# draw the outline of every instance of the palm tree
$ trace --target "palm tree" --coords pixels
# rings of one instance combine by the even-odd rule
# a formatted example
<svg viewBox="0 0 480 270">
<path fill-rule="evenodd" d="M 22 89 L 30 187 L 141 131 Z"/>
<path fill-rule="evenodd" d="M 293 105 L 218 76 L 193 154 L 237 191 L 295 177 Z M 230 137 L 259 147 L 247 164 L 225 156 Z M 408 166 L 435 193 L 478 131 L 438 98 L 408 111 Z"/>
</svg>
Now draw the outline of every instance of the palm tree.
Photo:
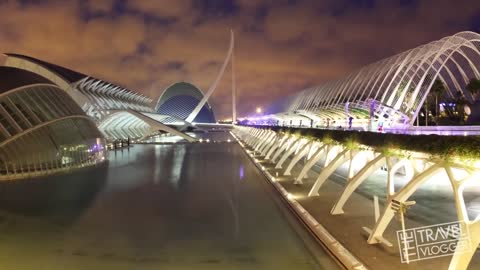
<svg viewBox="0 0 480 270">
<path fill-rule="evenodd" d="M 465 110 L 464 108 L 467 103 L 468 103 L 464 96 L 464 95 L 462 91 L 457 91 L 455 100 L 456 106 L 455 106 L 458 118 L 459 118 L 460 124 L 464 124 L 465 122 Z"/>
<path fill-rule="evenodd" d="M 442 80 L 438 79 L 436 79 L 433 84 L 431 88 L 430 92 L 434 94 L 435 98 L 435 115 L 437 118 L 437 120 L 439 116 L 438 111 L 438 100 L 439 96 L 443 95 L 446 91 L 446 89 L 445 85 Z M 438 123 L 438 120 L 437 121 Z"/>
<path fill-rule="evenodd" d="M 480 80 L 475 78 L 472 78 L 467 85 L 466 88 L 472 95 L 473 97 L 474 102 L 476 99 L 477 94 L 480 93 Z"/>
</svg>

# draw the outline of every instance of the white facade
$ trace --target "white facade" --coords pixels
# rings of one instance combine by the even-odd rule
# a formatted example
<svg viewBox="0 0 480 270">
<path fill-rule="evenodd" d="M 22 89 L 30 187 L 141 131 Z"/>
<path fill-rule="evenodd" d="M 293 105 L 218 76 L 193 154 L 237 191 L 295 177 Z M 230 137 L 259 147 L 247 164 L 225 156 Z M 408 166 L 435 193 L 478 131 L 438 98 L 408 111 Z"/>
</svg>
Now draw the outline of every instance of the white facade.
<svg viewBox="0 0 480 270">
<path fill-rule="evenodd" d="M 97 125 L 106 138 L 110 140 L 133 138 L 131 139 L 140 139 L 159 131 L 168 132 L 182 137 L 188 141 L 194 141 L 194 138 L 184 133 L 164 125 L 161 121 L 169 116 L 155 114 L 151 98 L 145 96 L 111 83 L 84 75 L 77 72 L 26 56 L 13 54 L 6 54 L 7 57 L 4 66 L 13 67 L 29 71 L 39 75 L 55 83 L 70 96 Z"/>
</svg>

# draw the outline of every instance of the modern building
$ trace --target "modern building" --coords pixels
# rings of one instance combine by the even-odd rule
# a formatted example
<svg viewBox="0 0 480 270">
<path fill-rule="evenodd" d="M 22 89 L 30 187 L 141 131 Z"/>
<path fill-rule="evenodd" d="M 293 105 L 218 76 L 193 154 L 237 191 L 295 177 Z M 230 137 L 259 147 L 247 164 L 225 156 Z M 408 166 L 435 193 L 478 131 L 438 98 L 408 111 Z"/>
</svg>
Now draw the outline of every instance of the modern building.
<svg viewBox="0 0 480 270">
<path fill-rule="evenodd" d="M 12 67 L 0 67 L 0 180 L 8 180 L 49 174 L 100 163 L 105 159 L 104 154 L 105 140 L 103 136 L 98 130 L 94 122 L 66 92 L 57 85 L 46 78 L 29 71 Z"/>
<path fill-rule="evenodd" d="M 185 120 L 195 108 L 204 96 L 202 91 L 192 84 L 184 82 L 178 82 L 165 89 L 159 99 L 156 105 L 155 110 L 158 114 L 171 116 L 172 118 L 166 119 L 165 123 L 181 120 Z M 201 109 L 197 116 L 194 118 L 193 122 L 200 123 L 214 123 L 216 122 L 213 110 L 208 101 Z"/>
<path fill-rule="evenodd" d="M 462 99 L 469 103 L 474 103 L 475 97 L 465 89 L 470 79 L 480 78 L 480 34 L 472 32 L 461 32 L 406 51 L 384 59 L 366 66 L 340 79 L 326 82 L 318 86 L 309 88 L 297 93 L 278 102 L 281 106 L 273 109 L 272 114 L 260 117 L 255 117 L 250 120 L 259 123 L 265 123 L 282 125 L 315 126 L 326 128 L 346 127 L 351 125 L 355 128 L 369 129 L 376 130 L 381 127 L 388 128 L 406 129 L 412 127 L 418 118 L 435 81 L 440 80 L 447 89 L 440 96 L 454 104 L 457 99 Z M 446 104 L 440 104 L 440 109 L 448 109 Z M 464 108 L 455 108 L 460 111 Z"/>
<path fill-rule="evenodd" d="M 190 125 L 185 120 L 191 113 L 203 97 L 203 93 L 193 85 L 186 83 L 176 83 L 164 91 L 155 106 L 152 99 L 112 83 L 108 82 L 56 65 L 28 56 L 16 54 L 6 54 L 7 58 L 3 66 L 13 67 L 34 73 L 54 83 L 72 98 L 95 123 L 106 138 L 110 140 L 131 138 L 132 139 L 142 139 L 161 131 L 180 136 L 189 141 L 196 140 L 192 136 L 180 131 L 175 125 L 183 127 Z M 215 123 L 214 112 L 207 102 L 198 113 L 193 122 Z"/>
</svg>

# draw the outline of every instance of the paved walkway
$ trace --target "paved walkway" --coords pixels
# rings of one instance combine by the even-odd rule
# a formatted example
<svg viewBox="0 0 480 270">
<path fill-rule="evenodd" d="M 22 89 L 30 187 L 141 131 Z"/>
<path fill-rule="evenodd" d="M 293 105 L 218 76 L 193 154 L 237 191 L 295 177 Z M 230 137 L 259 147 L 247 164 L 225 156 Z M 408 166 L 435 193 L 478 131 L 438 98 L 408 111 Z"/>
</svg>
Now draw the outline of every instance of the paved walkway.
<svg viewBox="0 0 480 270">
<path fill-rule="evenodd" d="M 386 177 L 382 178 L 382 173 L 376 174 L 359 187 L 344 206 L 345 214 L 338 216 L 331 215 L 330 211 L 343 189 L 344 182 L 341 178 L 342 170 L 338 171 L 328 180 L 324 183 L 319 192 L 319 196 L 306 197 L 320 170 L 319 165 L 309 172 L 309 178 L 304 180 L 304 184 L 300 186 L 292 184 L 294 177 L 299 174 L 303 164 L 298 163 L 292 172 L 292 176 L 282 176 L 283 170 L 274 169 L 274 165 L 260 157 L 254 157 L 274 176 L 277 171 L 279 176 L 277 180 L 288 192 L 295 196 L 298 202 L 313 216 L 342 244 L 370 269 L 447 269 L 452 256 L 413 262 L 409 264 L 402 264 L 400 260 L 400 254 L 396 237 L 396 231 L 401 229 L 400 222 L 395 219 L 391 222 L 383 236 L 392 243 L 393 247 L 389 248 L 379 244 L 370 246 L 366 241 L 368 236 L 361 228 L 365 226 L 373 229 L 374 222 L 373 195 L 380 195 L 380 206 L 382 211 L 385 192 L 381 192 L 381 185 L 386 191 Z M 447 222 L 455 220 L 455 210 L 452 198 L 444 192 L 437 196 L 429 192 L 421 191 L 416 197 L 417 205 L 411 209 L 411 214 L 407 215 L 406 224 L 407 229 L 422 226 Z M 469 269 L 478 269 L 480 265 L 480 256 L 476 254 L 471 263 Z M 284 167 L 288 166 L 289 160 L 284 163 Z M 453 203 L 447 205 L 449 201 Z M 435 211 L 439 209 L 443 211 Z"/>
</svg>

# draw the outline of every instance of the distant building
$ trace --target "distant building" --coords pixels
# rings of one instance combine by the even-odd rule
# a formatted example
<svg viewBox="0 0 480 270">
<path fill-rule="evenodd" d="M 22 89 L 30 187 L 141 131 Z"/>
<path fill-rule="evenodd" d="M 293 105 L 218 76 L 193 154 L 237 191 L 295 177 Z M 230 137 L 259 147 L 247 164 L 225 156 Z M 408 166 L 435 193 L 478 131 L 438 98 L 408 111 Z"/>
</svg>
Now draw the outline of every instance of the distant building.
<svg viewBox="0 0 480 270">
<path fill-rule="evenodd" d="M 183 82 L 178 82 L 165 89 L 159 99 L 155 108 L 156 112 L 162 115 L 168 115 L 173 117 L 165 121 L 175 121 L 179 119 L 184 120 L 188 117 L 204 96 L 201 90 L 189 83 Z M 193 122 L 202 123 L 215 123 L 216 121 L 212 108 L 208 102 L 202 107 L 202 108 L 196 117 Z"/>
</svg>

